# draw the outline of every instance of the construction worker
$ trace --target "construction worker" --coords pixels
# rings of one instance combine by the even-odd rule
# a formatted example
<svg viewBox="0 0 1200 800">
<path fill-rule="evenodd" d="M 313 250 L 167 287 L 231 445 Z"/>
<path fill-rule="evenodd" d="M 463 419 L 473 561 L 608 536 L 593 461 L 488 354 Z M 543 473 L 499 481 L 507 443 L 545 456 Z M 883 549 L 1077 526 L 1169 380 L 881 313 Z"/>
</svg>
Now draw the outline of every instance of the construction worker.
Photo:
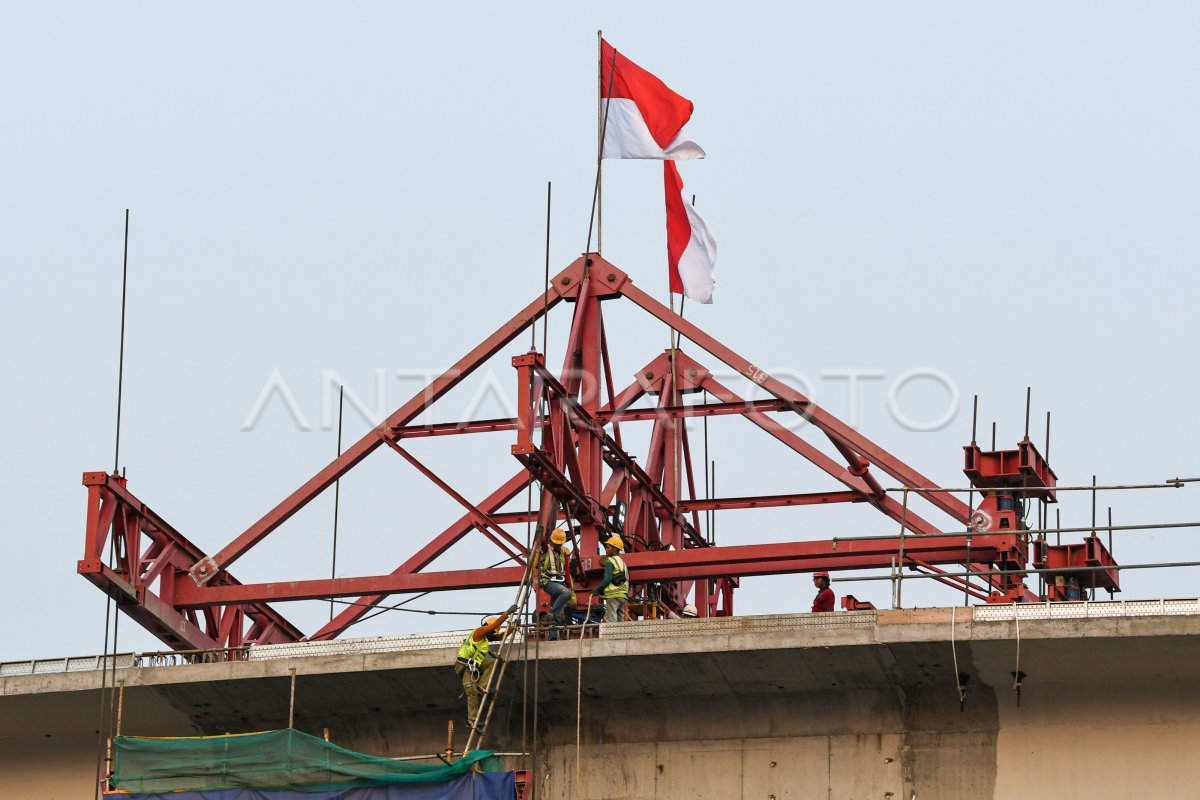
<svg viewBox="0 0 1200 800">
<path fill-rule="evenodd" d="M 508 617 L 516 612 L 518 606 L 512 605 L 501 615 L 491 617 L 464 639 L 458 651 L 455 668 L 455 673 L 461 677 L 467 700 L 467 726 L 474 726 L 479 709 L 480 699 L 486 689 L 496 656 L 490 652 L 490 643 L 501 640 L 500 627 Z"/>
<path fill-rule="evenodd" d="M 833 612 L 835 604 L 835 596 L 830 586 L 830 577 L 828 571 L 818 571 L 813 574 L 814 586 L 817 588 L 818 592 L 812 606 L 812 613 L 827 612 Z"/>
<path fill-rule="evenodd" d="M 558 635 L 557 627 L 565 624 L 565 607 L 572 593 L 569 583 L 568 560 L 571 552 L 565 549 L 566 533 L 561 529 L 555 529 L 550 537 L 549 547 L 542 557 L 539 572 L 539 584 L 552 601 L 550 611 L 554 627 L 550 630 L 549 640 L 557 640 Z"/>
<path fill-rule="evenodd" d="M 618 554 L 624 547 L 622 539 L 614 534 L 604 542 L 606 555 L 602 560 L 605 570 L 604 577 L 599 585 L 592 591 L 593 595 L 599 595 L 605 601 L 605 622 L 621 622 L 625 620 L 627 603 L 629 592 L 629 578 L 628 569 L 623 560 Z"/>
</svg>

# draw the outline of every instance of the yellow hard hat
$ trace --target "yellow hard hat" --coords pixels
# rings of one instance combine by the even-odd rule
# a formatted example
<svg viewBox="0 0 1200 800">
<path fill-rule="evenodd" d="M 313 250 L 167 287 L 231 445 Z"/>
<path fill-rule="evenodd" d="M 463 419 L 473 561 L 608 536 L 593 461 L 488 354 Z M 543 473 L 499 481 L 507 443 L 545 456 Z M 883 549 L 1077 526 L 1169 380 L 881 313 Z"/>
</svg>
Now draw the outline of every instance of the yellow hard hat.
<svg viewBox="0 0 1200 800">
<path fill-rule="evenodd" d="M 493 616 L 485 619 L 482 626 L 489 626 L 495 623 L 499 620 L 499 617 Z"/>
<path fill-rule="evenodd" d="M 620 550 L 624 549 L 623 539 L 616 535 L 610 536 L 603 544 L 614 547 Z"/>
<path fill-rule="evenodd" d="M 560 545 L 564 544 L 567 539 L 566 533 L 561 529 L 555 529 L 551 535 L 550 540 L 553 544 Z"/>
</svg>

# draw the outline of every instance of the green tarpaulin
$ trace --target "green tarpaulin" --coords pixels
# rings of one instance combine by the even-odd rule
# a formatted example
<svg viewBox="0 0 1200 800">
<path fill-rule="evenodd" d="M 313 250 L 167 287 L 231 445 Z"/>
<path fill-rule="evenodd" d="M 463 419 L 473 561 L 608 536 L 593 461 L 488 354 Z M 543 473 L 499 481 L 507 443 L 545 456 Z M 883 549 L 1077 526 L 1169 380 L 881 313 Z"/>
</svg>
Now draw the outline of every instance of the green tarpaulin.
<svg viewBox="0 0 1200 800">
<path fill-rule="evenodd" d="M 205 737 L 165 738 L 117 737 L 114 742 L 114 788 L 125 792 L 138 793 L 235 788 L 288 788 L 322 792 L 342 788 L 446 781 L 469 772 L 473 766 L 493 755 L 491 751 L 476 751 L 449 765 L 401 761 L 358 753 L 293 729 L 266 732 Z"/>
</svg>

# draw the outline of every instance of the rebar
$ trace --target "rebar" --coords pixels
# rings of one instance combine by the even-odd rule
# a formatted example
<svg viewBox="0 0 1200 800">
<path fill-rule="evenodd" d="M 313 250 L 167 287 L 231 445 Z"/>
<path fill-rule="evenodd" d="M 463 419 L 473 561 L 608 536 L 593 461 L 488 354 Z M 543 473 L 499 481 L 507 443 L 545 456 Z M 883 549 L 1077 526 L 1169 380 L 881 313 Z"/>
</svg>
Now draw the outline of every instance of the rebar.
<svg viewBox="0 0 1200 800">
<path fill-rule="evenodd" d="M 290 695 L 289 702 L 288 729 L 294 728 L 295 693 L 297 673 L 297 669 L 293 666 L 290 670 Z"/>
<path fill-rule="evenodd" d="M 1024 441 L 1030 441 L 1030 424 L 1031 402 L 1031 387 L 1027 387 L 1025 415 L 1025 424 Z"/>
<path fill-rule="evenodd" d="M 546 238 L 545 249 L 544 282 L 542 288 L 544 299 L 544 304 L 542 318 L 543 339 L 542 356 L 546 357 L 548 345 L 548 316 L 549 298 L 548 289 L 549 285 L 551 226 L 552 194 L 552 182 L 547 180 L 546 211 Z M 533 325 L 531 333 L 532 338 L 531 347 L 536 347 L 536 325 Z"/>
<path fill-rule="evenodd" d="M 900 523 L 900 528 L 898 552 L 898 563 L 902 565 L 904 561 L 904 556 L 905 536 L 907 525 L 908 501 L 908 491 L 903 492 L 903 505 Z M 895 603 L 896 607 L 902 607 L 902 593 L 903 571 L 901 568 L 895 586 Z"/>
<path fill-rule="evenodd" d="M 340 477 L 335 481 L 334 504 L 334 511 L 332 537 L 331 571 L 330 576 L 331 580 L 336 579 L 336 567 L 338 536 L 338 529 L 340 506 Z M 341 458 L 342 452 L 343 420 L 344 400 L 344 383 L 339 388 L 338 422 L 337 443 L 337 458 Z M 330 599 L 330 620 L 333 620 L 335 608 L 334 599 Z"/>
<path fill-rule="evenodd" d="M 123 709 L 123 699 L 126 681 L 122 678 L 119 682 L 119 688 L 117 704 L 116 725 L 116 736 L 120 738 L 122 729 Z"/>
<path fill-rule="evenodd" d="M 113 474 L 117 475 L 119 471 L 119 456 L 123 386 L 123 371 L 126 316 L 127 278 L 129 231 L 129 209 L 126 208 L 124 234 L 123 267 L 121 302 L 121 315 L 119 345 L 118 382 L 118 391 L 116 415 L 115 445 Z"/>
</svg>

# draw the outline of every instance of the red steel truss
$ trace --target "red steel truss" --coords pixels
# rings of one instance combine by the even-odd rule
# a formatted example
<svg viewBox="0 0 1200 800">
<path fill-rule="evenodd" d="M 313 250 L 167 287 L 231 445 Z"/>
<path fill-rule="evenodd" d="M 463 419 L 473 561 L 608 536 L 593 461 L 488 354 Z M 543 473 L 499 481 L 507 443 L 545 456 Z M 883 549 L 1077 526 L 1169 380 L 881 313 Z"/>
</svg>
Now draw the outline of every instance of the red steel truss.
<svg viewBox="0 0 1200 800">
<path fill-rule="evenodd" d="M 528 555 L 524 542 L 505 529 L 535 520 L 538 537 L 567 519 L 578 557 L 577 590 L 596 585 L 601 541 L 614 529 L 612 508 L 624 508 L 623 528 L 634 590 L 676 611 L 691 602 L 701 616 L 731 615 L 733 592 L 741 577 L 820 570 L 848 570 L 900 566 L 938 575 L 937 580 L 985 600 L 993 584 L 986 574 L 970 585 L 936 566 L 955 564 L 983 572 L 1028 548 L 1019 531 L 986 531 L 940 536 L 938 528 L 882 490 L 879 472 L 908 487 L 934 487 L 926 477 L 639 289 L 625 273 L 593 252 L 578 259 L 553 279 L 548 289 L 393 414 L 219 551 L 207 556 L 131 494 L 121 477 L 94 472 L 83 475 L 89 498 L 85 554 L 77 570 L 115 599 L 120 608 L 173 648 L 198 649 L 336 637 L 391 594 L 512 586 L 520 582 Z M 229 571 L 237 560 L 379 447 L 392 450 L 463 507 L 463 515 L 386 575 L 242 585 Z M 706 499 L 698 496 L 686 418 L 738 414 L 841 485 L 833 491 Z M 557 375 L 547 369 L 544 355 L 533 351 L 514 356 L 519 406 L 516 417 L 418 425 L 414 423 L 427 409 L 564 300 L 575 306 L 563 364 Z M 764 544 L 716 545 L 702 528 L 701 511 L 863 502 L 879 510 L 899 536 Z M 677 346 L 655 356 L 620 391 L 615 390 L 603 315 L 603 303 L 623 299 L 640 307 L 711 358 L 754 382 L 770 399 L 748 400 L 720 382 L 704 364 Z M 405 439 L 511 431 L 517 471 L 483 499 L 467 498 L 407 450 Z M 441 571 L 429 568 L 442 553 L 474 531 L 488 538 L 515 565 L 484 569 Z M 269 604 L 334 596 L 358 599 L 327 624 L 305 636 Z M 831 457 L 781 423 L 779 414 L 799 414 L 830 443 L 840 458 Z M 918 499 L 966 526 L 972 510 L 949 493 L 922 493 Z M 622 446 L 622 425 L 652 422 L 649 451 L 636 459 Z M 540 499 L 533 513 L 503 508 L 534 482 Z M 684 396 L 703 392 L 712 401 L 684 404 Z M 999 582 L 994 584 L 1013 597 L 1025 591 Z M 115 554 L 111 567 L 105 564 L 108 548 Z"/>
</svg>

